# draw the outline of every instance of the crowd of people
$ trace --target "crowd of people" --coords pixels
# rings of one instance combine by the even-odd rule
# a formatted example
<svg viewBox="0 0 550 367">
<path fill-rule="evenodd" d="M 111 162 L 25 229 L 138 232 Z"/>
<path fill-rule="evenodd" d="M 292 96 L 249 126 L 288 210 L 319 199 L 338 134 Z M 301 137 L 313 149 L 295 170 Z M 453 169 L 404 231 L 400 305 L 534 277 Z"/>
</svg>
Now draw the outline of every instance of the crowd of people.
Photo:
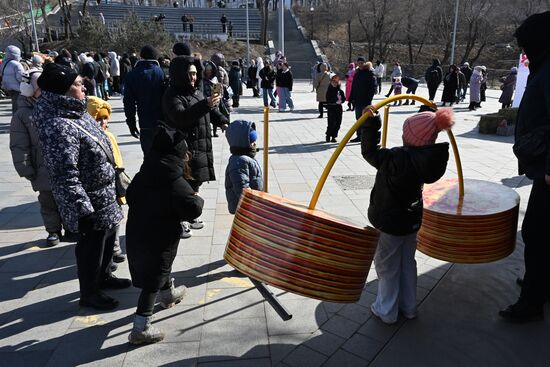
<svg viewBox="0 0 550 367">
<path fill-rule="evenodd" d="M 80 290 L 80 306 L 110 311 L 118 306 L 118 300 L 103 293 L 104 289 L 122 289 L 134 285 L 142 290 L 138 300 L 133 329 L 129 336 L 130 344 L 158 342 L 165 335 L 150 324 L 157 296 L 162 307 L 167 308 L 181 301 L 186 287 L 176 287 L 170 273 L 180 239 L 191 237 L 191 229 L 202 229 L 205 223 L 200 219 L 204 202 L 198 192 L 204 182 L 216 180 L 212 147 L 212 125 L 226 131 L 232 155 L 226 171 L 226 190 L 229 212 L 234 213 L 241 191 L 246 187 L 262 190 L 262 171 L 255 158 L 257 135 L 254 122 L 238 120 L 229 125 L 230 108 L 238 107 L 242 78 L 239 62 L 234 62 L 227 73 L 223 55 L 217 52 L 207 61 L 192 53 L 188 44 L 176 43 L 173 49 L 174 57 L 167 61 L 153 46 L 144 46 L 137 55 L 118 57 L 115 52 L 71 54 L 68 50 L 30 57 L 30 66 L 23 60 L 17 47 L 9 45 L 3 66 L 11 71 L 3 75 L 3 85 L 9 87 L 13 113 L 10 129 L 10 147 L 15 168 L 19 175 L 31 181 L 33 189 L 39 192 L 38 199 L 47 234 L 47 245 L 54 246 L 61 241 L 76 241 L 75 254 Z M 116 138 L 107 129 L 112 109 L 107 99 L 116 93 L 121 93 L 129 132 L 140 141 L 144 159 L 140 170 L 131 182 L 124 185 L 122 177 L 127 177 Z M 118 241 L 124 203 L 129 206 L 126 230 L 126 243 L 131 279 L 117 278 L 113 273 L 120 262 L 127 261 Z M 242 166 L 250 166 L 250 175 L 243 173 Z"/>
<path fill-rule="evenodd" d="M 206 61 L 192 51 L 187 43 L 175 43 L 171 60 L 160 56 L 154 46 L 144 46 L 139 53 L 120 56 L 113 52 L 77 53 L 66 50 L 33 56 L 22 62 L 20 49 L 9 45 L 2 65 L 3 75 L 2 85 L 11 96 L 13 115 L 10 130 L 10 148 L 17 173 L 31 182 L 38 198 L 49 245 L 56 245 L 64 237 L 78 237 L 75 249 L 81 306 L 110 311 L 118 306 L 118 301 L 104 293 L 104 289 L 123 289 L 132 285 L 141 289 L 129 342 L 135 344 L 158 342 L 165 334 L 152 325 L 152 315 L 157 298 L 164 309 L 181 302 L 186 287 L 175 285 L 171 274 L 180 239 L 191 237 L 191 229 L 199 230 L 205 226 L 201 218 L 204 202 L 199 193 L 202 183 L 216 180 L 212 140 L 218 128 L 226 134 L 231 154 L 225 173 L 225 186 L 229 212 L 234 214 L 243 188 L 263 189 L 262 168 L 255 159 L 257 134 L 255 122 L 242 120 L 230 122 L 231 108 L 238 108 L 244 78 L 240 61 L 234 61 L 227 72 L 224 55 L 216 52 Z M 377 299 L 370 308 L 384 323 L 394 323 L 399 313 L 408 318 L 416 318 L 416 235 L 422 220 L 422 185 L 436 181 L 444 174 L 448 158 L 448 143 L 435 144 L 438 133 L 452 127 L 454 117 L 451 108 L 432 109 L 428 107 L 406 119 L 403 128 L 403 148 L 385 149 L 379 146 L 380 118 L 372 112 L 372 99 L 382 92 L 383 64 L 378 60 L 375 66 L 361 56 L 347 68 L 345 92 L 341 87 L 340 79 L 325 62 L 317 64 L 314 85 L 320 118 L 327 109 L 326 142 L 336 142 L 346 100 L 357 119 L 370 110 L 372 115 L 358 131 L 352 142 L 360 142 L 362 156 L 378 170 L 368 209 L 369 221 L 382 233 L 374 261 L 379 280 Z M 519 301 L 500 313 L 503 318 L 519 321 L 540 319 L 548 292 L 543 260 L 549 254 L 539 243 L 548 230 L 543 223 L 543 211 L 549 198 L 550 173 L 547 154 L 528 161 L 518 156 L 522 171 L 535 180 L 523 226 L 523 234 L 526 245 L 526 272 Z M 548 20 L 548 12 L 524 23 L 515 34 L 529 56 L 532 76 L 526 90 L 518 118 L 517 141 L 540 127 L 548 128 L 548 103 L 540 103 L 538 96 L 546 90 L 549 58 L 547 39 L 534 44 L 526 35 L 543 28 Z M 246 84 L 259 99 L 261 88 L 264 107 L 277 108 L 281 112 L 294 109 L 292 95 L 293 77 L 286 57 L 279 52 L 273 60 L 256 59 L 248 68 Z M 431 101 L 439 86 L 443 82 L 442 106 L 462 101 L 469 83 L 471 110 L 483 102 L 487 68 L 451 65 L 445 76 L 437 59 L 425 73 Z M 143 157 L 141 168 L 126 188 L 122 182 L 124 167 L 116 139 L 107 128 L 112 109 L 107 99 L 117 93 L 122 94 L 127 125 L 131 135 L 140 140 Z M 125 203 L 129 206 L 126 228 L 126 244 L 131 280 L 115 277 L 116 264 L 127 260 L 121 250 L 118 235 Z M 403 75 L 400 63 L 394 62 L 389 94 L 399 95 L 404 87 L 414 95 L 420 81 Z M 509 107 L 517 70 L 513 69 L 503 81 L 502 107 Z"/>
</svg>

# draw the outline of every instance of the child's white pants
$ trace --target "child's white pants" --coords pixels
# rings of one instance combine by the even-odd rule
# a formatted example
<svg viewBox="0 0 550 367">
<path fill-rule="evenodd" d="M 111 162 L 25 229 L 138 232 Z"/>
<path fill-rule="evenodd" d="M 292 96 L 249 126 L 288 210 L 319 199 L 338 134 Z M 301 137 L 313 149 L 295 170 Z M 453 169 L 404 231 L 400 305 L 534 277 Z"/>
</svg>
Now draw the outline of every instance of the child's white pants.
<svg viewBox="0 0 550 367">
<path fill-rule="evenodd" d="M 377 248 L 374 259 L 375 267 L 378 277 L 378 288 L 376 300 L 372 307 L 377 315 L 385 322 L 391 323 L 396 322 L 399 310 L 406 315 L 412 315 L 416 314 L 416 296 L 417 272 L 415 256 L 416 246 L 416 232 L 405 236 L 396 236 L 381 232 Z"/>
</svg>

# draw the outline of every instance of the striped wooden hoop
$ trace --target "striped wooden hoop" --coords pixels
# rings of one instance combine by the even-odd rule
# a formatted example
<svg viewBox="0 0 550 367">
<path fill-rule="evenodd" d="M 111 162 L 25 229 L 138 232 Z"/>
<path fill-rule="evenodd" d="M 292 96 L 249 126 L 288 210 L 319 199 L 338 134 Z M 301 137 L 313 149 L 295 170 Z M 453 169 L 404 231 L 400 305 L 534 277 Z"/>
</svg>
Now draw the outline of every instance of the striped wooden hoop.
<svg viewBox="0 0 550 367">
<path fill-rule="evenodd" d="M 310 210 L 304 205 L 278 196 L 245 188 L 236 213 L 224 256 L 225 260 L 236 269 L 252 278 L 296 294 L 331 302 L 352 303 L 358 301 L 361 296 L 372 261 L 378 240 L 379 232 L 370 227 L 364 228 L 355 226 L 333 217 L 319 210 Z"/>
</svg>

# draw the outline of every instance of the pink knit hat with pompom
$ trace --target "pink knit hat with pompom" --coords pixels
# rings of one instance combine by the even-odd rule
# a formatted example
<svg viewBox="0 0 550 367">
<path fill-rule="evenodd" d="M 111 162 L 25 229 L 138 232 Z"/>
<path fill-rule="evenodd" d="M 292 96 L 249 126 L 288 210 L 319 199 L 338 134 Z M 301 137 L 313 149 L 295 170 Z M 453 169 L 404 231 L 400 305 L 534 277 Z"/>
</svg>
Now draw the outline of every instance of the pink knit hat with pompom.
<svg viewBox="0 0 550 367">
<path fill-rule="evenodd" d="M 434 144 L 436 140 L 438 133 L 443 130 L 449 129 L 453 124 L 453 110 L 449 108 L 441 108 L 434 113 L 428 111 L 418 113 L 406 119 L 403 126 L 403 141 L 406 146 L 422 146 Z"/>
</svg>

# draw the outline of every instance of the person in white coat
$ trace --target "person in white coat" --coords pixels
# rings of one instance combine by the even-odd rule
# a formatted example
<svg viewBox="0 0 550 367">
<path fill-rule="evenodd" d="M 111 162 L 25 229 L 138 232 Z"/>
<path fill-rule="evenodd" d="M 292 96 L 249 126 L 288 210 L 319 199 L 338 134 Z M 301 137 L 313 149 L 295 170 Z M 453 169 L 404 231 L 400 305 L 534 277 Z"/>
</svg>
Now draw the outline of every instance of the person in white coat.
<svg viewBox="0 0 550 367">
<path fill-rule="evenodd" d="M 12 104 L 12 113 L 17 112 L 17 101 L 20 94 L 20 85 L 24 71 L 24 69 L 20 61 L 21 59 L 21 51 L 17 46 L 11 45 L 6 48 L 5 57 L 1 65 L 2 82 L 1 86 L 7 93 L 10 96 Z"/>
<path fill-rule="evenodd" d="M 257 84 L 259 88 L 261 85 L 262 78 L 260 76 L 260 71 L 265 67 L 262 57 L 257 57 L 256 62 L 257 71 L 256 74 Z"/>
<path fill-rule="evenodd" d="M 111 94 L 114 93 L 120 93 L 120 63 L 118 57 L 118 55 L 113 51 L 109 51 L 108 54 L 110 62 L 110 72 L 112 79 L 112 87 L 110 90 Z"/>
</svg>

